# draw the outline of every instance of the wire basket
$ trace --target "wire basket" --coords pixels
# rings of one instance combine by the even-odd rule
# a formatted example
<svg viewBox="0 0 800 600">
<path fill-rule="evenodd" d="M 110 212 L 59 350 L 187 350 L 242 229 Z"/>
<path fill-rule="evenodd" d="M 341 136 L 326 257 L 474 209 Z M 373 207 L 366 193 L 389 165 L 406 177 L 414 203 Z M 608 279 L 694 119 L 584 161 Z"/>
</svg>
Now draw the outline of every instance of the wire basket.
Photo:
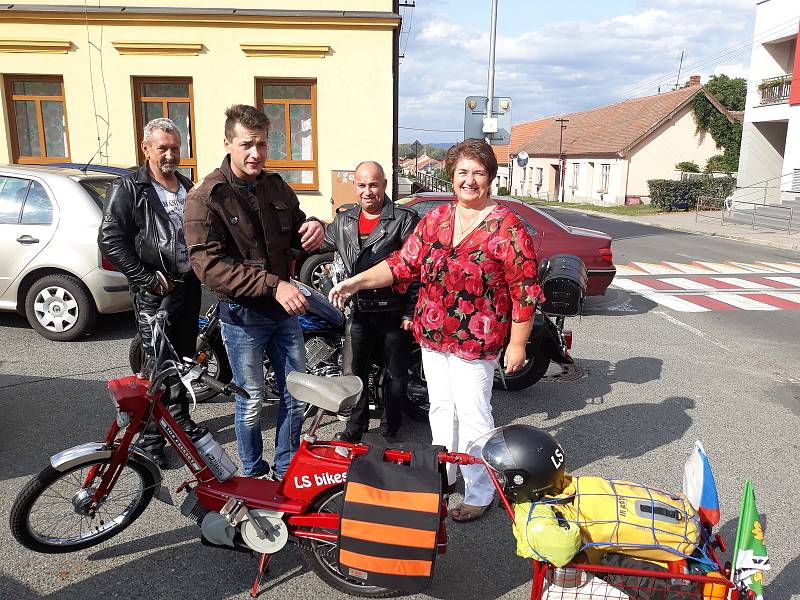
<svg viewBox="0 0 800 600">
<path fill-rule="evenodd" d="M 729 580 L 717 572 L 706 575 L 682 574 L 599 565 L 570 565 L 558 567 L 545 563 L 534 561 L 534 578 L 531 600 L 628 600 L 726 600 L 734 586 Z"/>
</svg>

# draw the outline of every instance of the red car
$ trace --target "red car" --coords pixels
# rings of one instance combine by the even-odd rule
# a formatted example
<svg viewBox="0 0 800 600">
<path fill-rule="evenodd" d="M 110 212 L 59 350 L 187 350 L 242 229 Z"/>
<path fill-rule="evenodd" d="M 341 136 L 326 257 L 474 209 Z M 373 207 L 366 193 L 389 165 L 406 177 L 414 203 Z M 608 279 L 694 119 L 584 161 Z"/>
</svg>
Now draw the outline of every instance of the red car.
<svg viewBox="0 0 800 600">
<path fill-rule="evenodd" d="M 548 258 L 556 254 L 572 254 L 581 258 L 587 268 L 588 276 L 587 296 L 602 296 L 617 273 L 612 259 L 611 236 L 599 231 L 567 226 L 556 219 L 535 207 L 512 198 L 492 196 L 492 199 L 516 213 L 526 225 L 533 238 L 539 258 Z M 399 201 L 400 204 L 413 208 L 422 216 L 442 202 L 450 202 L 455 198 L 452 194 L 437 192 L 419 193 Z"/>
<path fill-rule="evenodd" d="M 493 200 L 507 207 L 517 214 L 526 225 L 534 240 L 539 258 L 548 258 L 556 254 L 573 254 L 581 258 L 587 268 L 588 276 L 587 296 L 602 296 L 617 273 L 612 259 L 611 236 L 599 231 L 567 226 L 556 219 L 533 206 L 511 198 L 492 196 Z M 310 256 L 303 264 L 298 277 L 302 282 L 326 292 L 322 269 L 332 260 L 332 254 Z M 400 204 L 413 208 L 422 216 L 442 202 L 451 202 L 454 197 L 451 193 L 435 192 L 424 192 L 399 200 Z M 353 204 L 339 206 L 339 211 L 349 209 Z"/>
</svg>

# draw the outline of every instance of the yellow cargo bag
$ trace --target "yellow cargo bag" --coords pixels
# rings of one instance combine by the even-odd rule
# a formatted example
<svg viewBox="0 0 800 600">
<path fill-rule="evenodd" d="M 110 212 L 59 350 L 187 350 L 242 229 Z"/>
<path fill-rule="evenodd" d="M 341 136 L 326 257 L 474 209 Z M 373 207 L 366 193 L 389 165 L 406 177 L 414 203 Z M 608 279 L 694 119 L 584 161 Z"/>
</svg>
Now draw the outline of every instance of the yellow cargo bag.
<svg viewBox="0 0 800 600">
<path fill-rule="evenodd" d="M 540 503 L 555 504 L 566 520 L 580 527 L 584 548 L 617 553 L 655 561 L 672 561 L 691 556 L 701 538 L 701 527 L 696 512 L 682 495 L 672 494 L 636 483 L 593 476 L 574 477 L 560 495 L 543 498 Z"/>
</svg>

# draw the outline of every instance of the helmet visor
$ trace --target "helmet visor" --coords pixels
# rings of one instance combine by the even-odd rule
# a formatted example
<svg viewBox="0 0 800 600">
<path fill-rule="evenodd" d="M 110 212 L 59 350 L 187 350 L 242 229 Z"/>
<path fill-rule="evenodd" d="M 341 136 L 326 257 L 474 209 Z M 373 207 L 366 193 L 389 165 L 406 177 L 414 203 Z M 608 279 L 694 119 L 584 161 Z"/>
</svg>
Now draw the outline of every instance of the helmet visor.
<svg viewBox="0 0 800 600">
<path fill-rule="evenodd" d="M 480 456 L 492 470 L 500 475 L 503 469 L 500 465 L 507 465 L 511 454 L 505 440 L 505 437 L 503 433 L 507 426 L 502 426 L 491 430 L 478 438 L 468 445 L 467 449 L 467 453 L 473 456 Z"/>
</svg>

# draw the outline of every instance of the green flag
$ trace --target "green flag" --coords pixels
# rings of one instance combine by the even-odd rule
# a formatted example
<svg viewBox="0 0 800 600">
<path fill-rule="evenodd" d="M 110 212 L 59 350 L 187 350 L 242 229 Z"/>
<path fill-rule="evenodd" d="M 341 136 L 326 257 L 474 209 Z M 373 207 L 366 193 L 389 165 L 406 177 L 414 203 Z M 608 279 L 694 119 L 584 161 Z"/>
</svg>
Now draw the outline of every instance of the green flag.
<svg viewBox="0 0 800 600">
<path fill-rule="evenodd" d="M 751 481 L 747 480 L 744 485 L 737 531 L 733 555 L 733 581 L 741 591 L 749 590 L 755 594 L 757 600 L 762 600 L 764 572 L 770 569 L 769 559 L 767 553 L 764 535 L 756 507 L 755 496 Z"/>
</svg>

